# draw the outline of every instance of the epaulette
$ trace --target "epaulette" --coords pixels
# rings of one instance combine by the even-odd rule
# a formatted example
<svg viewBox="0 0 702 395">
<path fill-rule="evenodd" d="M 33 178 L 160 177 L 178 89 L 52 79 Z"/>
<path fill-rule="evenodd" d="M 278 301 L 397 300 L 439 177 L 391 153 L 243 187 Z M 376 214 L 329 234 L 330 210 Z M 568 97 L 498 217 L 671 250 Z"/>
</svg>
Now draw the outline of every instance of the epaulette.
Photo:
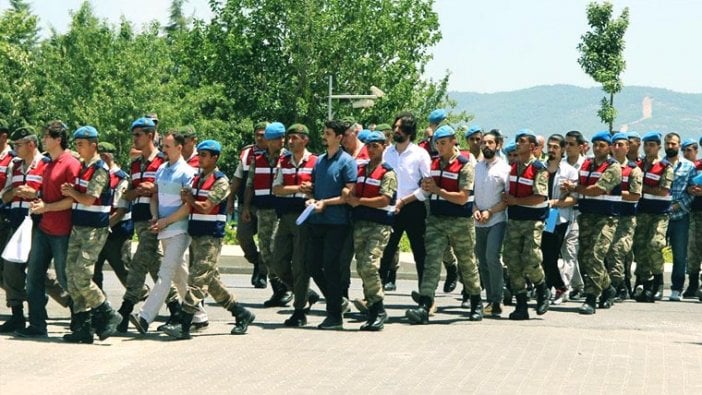
<svg viewBox="0 0 702 395">
<path fill-rule="evenodd" d="M 381 165 L 382 167 L 388 171 L 392 171 L 393 169 L 388 163 L 384 162 Z"/>
<path fill-rule="evenodd" d="M 664 165 L 664 166 L 669 167 L 673 165 L 666 159 L 668 158 L 664 158 L 659 161 Z"/>
<path fill-rule="evenodd" d="M 608 164 L 611 165 L 615 163 L 619 163 L 616 159 L 612 157 L 608 157 L 607 160 Z"/>
<path fill-rule="evenodd" d="M 629 160 L 628 160 L 626 165 L 631 168 L 635 168 L 638 167 L 637 163 L 635 161 Z"/>
<path fill-rule="evenodd" d="M 544 163 L 539 160 L 535 160 L 532 164 L 536 170 L 542 170 L 546 169 L 546 167 Z"/>
<path fill-rule="evenodd" d="M 457 158 L 458 161 L 463 165 L 470 162 L 471 161 L 462 154 L 460 154 Z"/>
</svg>

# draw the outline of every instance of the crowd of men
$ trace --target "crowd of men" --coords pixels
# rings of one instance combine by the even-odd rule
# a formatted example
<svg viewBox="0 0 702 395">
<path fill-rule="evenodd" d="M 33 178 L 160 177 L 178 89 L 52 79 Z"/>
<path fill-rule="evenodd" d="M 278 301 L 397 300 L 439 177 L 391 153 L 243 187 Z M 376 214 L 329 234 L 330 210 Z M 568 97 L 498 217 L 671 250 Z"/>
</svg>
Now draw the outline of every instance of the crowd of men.
<svg viewBox="0 0 702 395">
<path fill-rule="evenodd" d="M 597 132 L 588 142 L 579 130 L 543 137 L 523 128 L 509 142 L 501 132 L 472 126 L 463 134 L 468 150 L 460 149 L 460 135 L 448 123 L 445 109 L 430 113 L 424 139 L 417 143 L 419 120 L 409 112 L 398 114 L 392 124 L 373 125 L 367 129 L 350 119 L 326 121 L 321 136 L 324 152 L 318 155 L 309 152 L 310 130 L 303 124 L 260 123 L 254 126 L 255 144 L 243 148 L 232 181 L 216 167 L 223 145 L 214 139 L 198 142 L 194 129 L 181 127 L 159 136 L 155 113 L 135 120 L 130 129 L 133 138 L 132 161 L 126 172 L 115 161 L 116 146 L 101 140 L 95 127 L 85 125 L 70 133 L 63 121 L 51 121 L 38 133 L 32 127 L 0 128 L 0 182 L 3 186 L 0 239 L 7 241 L 28 220 L 33 224 L 30 252 L 26 263 L 2 261 L 1 275 L 11 317 L 0 326 L 0 332 L 35 338 L 47 337 L 47 294 L 71 312 L 70 332 L 62 337 L 66 342 L 87 343 L 129 331 L 129 323 L 140 333 L 147 333 L 165 302 L 171 317 L 156 329 L 177 339 L 191 339 L 191 332 L 209 326 L 203 300 L 209 295 L 236 318 L 231 334 L 242 335 L 256 318 L 222 283 L 217 267 L 229 212 L 238 210 L 237 239 L 253 269 L 251 284 L 258 288 L 272 287 L 273 294 L 262 307 L 287 307 L 292 300 L 294 310 L 284 326 L 305 327 L 310 309 L 323 297 L 327 313 L 319 329 L 343 329 L 343 316 L 353 304 L 367 318 L 359 330 L 382 331 L 388 316 L 383 303 L 384 293 L 396 290 L 400 240 L 406 232 L 416 266 L 417 288 L 411 295 L 417 306 L 404 312 L 409 324 L 427 324 L 436 310 L 435 295 L 445 266 L 444 292 L 452 292 L 460 281 L 468 321 L 501 316 L 504 305 L 516 305 L 508 319 L 529 320 L 528 302 L 533 296 L 536 315 L 544 315 L 552 304 L 581 299 L 580 314 L 590 315 L 628 297 L 648 304 L 663 297 L 664 247 L 669 244 L 673 258 L 670 301 L 699 297 L 702 215 L 702 161 L 697 159 L 698 142 L 673 133 Z M 104 261 L 108 261 L 125 290 L 119 309 L 113 309 L 102 290 Z M 354 256 L 364 296 L 350 300 L 351 265 Z M 136 252 L 131 254 L 133 234 L 138 236 Z M 309 287 L 313 279 L 322 296 Z M 147 273 L 154 280 L 151 288 L 146 282 Z M 72 136 L 75 152 L 67 149 Z"/>
</svg>

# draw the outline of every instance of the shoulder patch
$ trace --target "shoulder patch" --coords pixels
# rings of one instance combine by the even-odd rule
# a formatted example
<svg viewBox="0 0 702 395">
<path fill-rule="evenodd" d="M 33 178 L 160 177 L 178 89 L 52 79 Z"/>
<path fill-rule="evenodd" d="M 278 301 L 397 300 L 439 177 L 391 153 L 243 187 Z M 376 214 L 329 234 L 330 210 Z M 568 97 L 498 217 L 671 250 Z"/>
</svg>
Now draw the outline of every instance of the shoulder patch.
<svg viewBox="0 0 702 395">
<path fill-rule="evenodd" d="M 542 170 L 546 169 L 546 167 L 544 163 L 539 160 L 535 160 L 532 164 L 536 170 Z"/>
<path fill-rule="evenodd" d="M 457 159 L 461 164 L 465 165 L 465 164 L 470 162 L 471 161 L 462 154 L 460 154 L 457 158 Z"/>
<path fill-rule="evenodd" d="M 394 169 L 387 163 L 384 162 L 380 165 L 388 171 L 392 171 Z"/>
<path fill-rule="evenodd" d="M 637 163 L 631 160 L 629 160 L 626 165 L 631 168 L 635 168 L 638 167 Z"/>
</svg>

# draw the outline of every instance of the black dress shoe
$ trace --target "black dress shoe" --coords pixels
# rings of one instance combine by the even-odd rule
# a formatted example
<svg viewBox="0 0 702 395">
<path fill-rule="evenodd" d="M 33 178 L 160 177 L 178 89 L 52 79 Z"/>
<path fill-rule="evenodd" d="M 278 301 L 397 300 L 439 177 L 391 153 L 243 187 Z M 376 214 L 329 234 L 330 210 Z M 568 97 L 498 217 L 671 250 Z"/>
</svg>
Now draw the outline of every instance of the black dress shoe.
<svg viewBox="0 0 702 395">
<path fill-rule="evenodd" d="M 303 310 L 295 310 L 293 314 L 289 318 L 284 321 L 284 325 L 288 327 L 302 327 L 306 325 L 307 321 L 306 316 Z"/>
<path fill-rule="evenodd" d="M 446 267 L 447 272 L 443 289 L 444 293 L 449 293 L 453 291 L 457 285 L 458 271 L 456 265 L 451 265 Z"/>
<path fill-rule="evenodd" d="M 385 284 L 383 288 L 384 288 L 384 291 L 396 291 L 397 289 L 396 284 L 393 282 L 389 282 Z"/>
<path fill-rule="evenodd" d="M 13 334 L 18 337 L 27 338 L 47 338 L 48 334 L 46 330 L 42 330 L 30 325 L 30 326 L 16 330 Z"/>
</svg>

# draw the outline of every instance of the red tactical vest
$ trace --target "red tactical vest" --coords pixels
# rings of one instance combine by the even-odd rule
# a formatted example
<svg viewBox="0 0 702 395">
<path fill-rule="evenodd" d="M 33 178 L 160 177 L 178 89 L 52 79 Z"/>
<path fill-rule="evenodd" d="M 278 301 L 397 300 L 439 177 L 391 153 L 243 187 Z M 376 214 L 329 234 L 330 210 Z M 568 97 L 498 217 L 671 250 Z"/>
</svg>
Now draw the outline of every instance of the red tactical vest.
<svg viewBox="0 0 702 395">
<path fill-rule="evenodd" d="M 14 151 L 8 151 L 0 160 L 0 186 L 4 186 L 6 182 L 7 178 L 7 170 L 9 165 L 15 157 Z"/>
<path fill-rule="evenodd" d="M 108 185 L 102 192 L 100 196 L 94 199 L 92 205 L 86 205 L 77 202 L 73 202 L 72 219 L 73 226 L 83 226 L 97 228 L 109 227 L 109 217 L 112 207 L 113 190 Z M 88 185 L 93 176 L 98 169 L 103 168 L 109 175 L 109 167 L 101 160 L 99 160 L 89 167 L 83 166 L 75 180 L 74 186 L 75 190 L 81 193 L 86 193 Z"/>
<path fill-rule="evenodd" d="M 520 176 L 518 172 L 519 163 L 512 164 L 509 178 L 510 182 L 509 190 L 509 194 L 515 197 L 526 197 L 534 195 L 533 185 L 539 171 L 543 171 L 545 167 L 543 163 L 537 160 L 533 160 L 527 167 Z M 545 198 L 543 202 L 532 206 L 513 205 L 508 207 L 508 218 L 511 220 L 545 220 L 548 209 L 548 204 Z"/>
<path fill-rule="evenodd" d="M 433 159 L 431 165 L 431 175 L 438 186 L 449 192 L 459 192 L 459 179 L 460 171 L 469 160 L 466 156 L 460 155 L 455 160 L 442 169 L 440 164 L 441 160 L 439 156 Z M 471 190 L 469 197 L 466 203 L 460 205 L 452 203 L 442 198 L 437 194 L 430 194 L 430 215 L 436 215 L 458 217 L 468 217 L 472 216 L 472 205 L 474 197 Z"/>
<path fill-rule="evenodd" d="M 312 172 L 317 160 L 317 156 L 313 154 L 309 154 L 308 158 L 297 167 L 293 164 L 292 153 L 290 151 L 280 158 L 279 166 L 283 176 L 283 186 L 296 185 L 301 185 L 304 181 L 312 182 Z M 305 207 L 305 194 L 301 193 L 278 196 L 276 211 L 279 217 L 287 213 L 299 213 L 303 211 Z"/>
<path fill-rule="evenodd" d="M 371 173 L 367 175 L 367 164 L 359 167 L 357 175 L 357 181 L 355 187 L 355 195 L 360 198 L 370 198 L 380 196 L 380 191 L 382 180 L 386 173 L 393 170 L 388 164 L 384 163 L 375 167 Z M 396 191 L 389 205 L 382 208 L 376 208 L 360 205 L 354 208 L 352 212 L 354 220 L 366 220 L 377 223 L 387 225 L 392 225 L 394 221 L 394 208 Z"/>
<path fill-rule="evenodd" d="M 142 182 L 155 182 L 155 177 L 157 169 L 167 160 L 163 153 L 159 152 L 150 163 L 147 159 L 141 156 L 132 161 L 130 168 L 131 181 L 132 189 L 136 189 Z M 151 220 L 150 204 L 151 196 L 140 196 L 133 200 L 132 213 L 132 218 L 134 222 L 143 221 Z M 142 164 L 144 165 L 143 171 Z"/>
<path fill-rule="evenodd" d="M 111 228 L 111 232 L 109 237 L 114 237 L 118 236 L 123 237 L 131 237 L 134 232 L 134 228 L 132 218 L 131 203 L 130 203 L 121 221 Z M 129 176 L 121 169 L 113 170 L 111 169 L 109 173 L 110 177 L 110 188 L 114 191 L 122 180 L 123 180 Z M 115 212 L 117 208 L 113 205 L 110 214 Z"/>
<path fill-rule="evenodd" d="M 603 195 L 597 196 L 587 196 L 581 195 L 579 202 L 579 209 L 581 213 L 600 214 L 610 216 L 614 216 L 619 214 L 621 199 L 621 185 L 618 185 L 609 192 Z M 579 184 L 586 187 L 597 183 L 603 174 L 609 167 L 617 161 L 610 157 L 597 167 L 594 158 L 588 158 L 583 163 L 579 172 Z"/>
<path fill-rule="evenodd" d="M 628 163 L 622 166 L 622 176 L 621 191 L 629 191 L 630 182 L 629 178 L 633 169 L 637 167 L 636 163 L 632 161 L 628 161 Z M 636 208 L 637 202 L 632 201 L 628 201 L 622 200 L 620 205 L 619 214 L 622 216 L 631 216 L 636 214 Z"/>
<path fill-rule="evenodd" d="M 637 210 L 642 213 L 661 214 L 669 212 L 672 202 L 672 197 L 669 191 L 666 196 L 658 196 L 646 193 L 643 193 L 642 197 L 639 202 Z M 645 160 L 641 162 L 640 166 L 644 173 L 643 178 L 643 185 L 651 187 L 659 187 L 661 177 L 665 171 L 671 164 L 665 158 L 653 164 L 648 170 L 644 169 L 646 165 Z"/>
<path fill-rule="evenodd" d="M 216 205 L 207 213 L 200 213 L 196 211 L 194 207 L 191 207 L 188 228 L 188 233 L 192 236 L 211 236 L 220 238 L 224 237 L 226 220 L 226 199 Z M 196 175 L 192 183 L 192 187 L 195 192 L 195 201 L 207 201 L 209 193 L 216 181 L 225 176 L 222 172 L 216 171 L 211 174 L 200 184 L 201 175 Z"/>
<path fill-rule="evenodd" d="M 42 156 L 40 160 L 31 164 L 25 175 L 22 171 L 22 158 L 15 158 L 13 166 L 12 176 L 11 180 L 13 189 L 23 185 L 27 185 L 36 191 L 40 191 L 43 180 L 43 175 L 45 168 L 51 159 Z M 9 206 L 9 218 L 12 229 L 17 229 L 28 214 L 29 207 L 31 200 L 23 199 L 15 195 Z"/>
<path fill-rule="evenodd" d="M 276 165 L 270 165 L 265 152 L 264 153 L 256 154 L 254 158 L 255 165 L 253 181 L 253 194 L 252 204 L 259 209 L 270 209 L 275 208 L 277 199 L 272 192 L 272 186 L 276 169 Z"/>
</svg>

